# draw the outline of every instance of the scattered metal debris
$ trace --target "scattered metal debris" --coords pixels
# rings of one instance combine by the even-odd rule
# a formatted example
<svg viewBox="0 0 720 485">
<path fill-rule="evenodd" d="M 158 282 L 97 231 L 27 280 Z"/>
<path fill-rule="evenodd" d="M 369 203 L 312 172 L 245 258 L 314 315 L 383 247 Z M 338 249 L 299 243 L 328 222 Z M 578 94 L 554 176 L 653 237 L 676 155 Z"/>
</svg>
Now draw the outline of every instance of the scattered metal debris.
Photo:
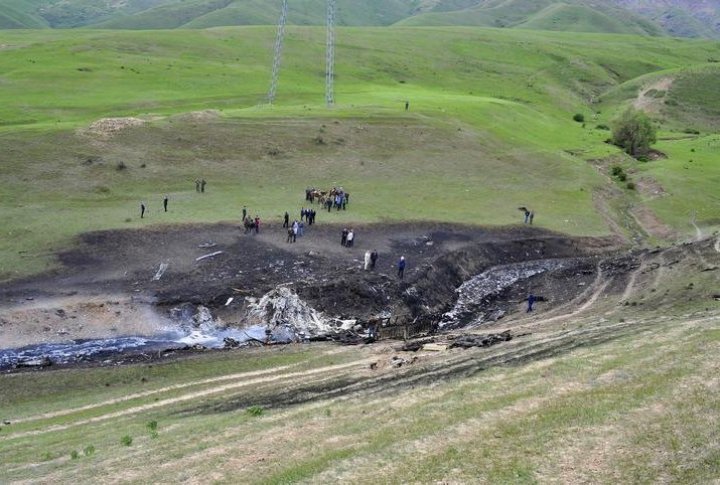
<svg viewBox="0 0 720 485">
<path fill-rule="evenodd" d="M 195 260 L 196 262 L 219 255 L 224 253 L 224 251 L 215 251 L 217 252 L 210 253 L 199 257 Z"/>
<path fill-rule="evenodd" d="M 152 279 L 152 281 L 158 281 L 162 277 L 164 273 L 167 269 L 169 265 L 168 263 L 160 263 L 159 268 L 156 273 Z"/>
</svg>

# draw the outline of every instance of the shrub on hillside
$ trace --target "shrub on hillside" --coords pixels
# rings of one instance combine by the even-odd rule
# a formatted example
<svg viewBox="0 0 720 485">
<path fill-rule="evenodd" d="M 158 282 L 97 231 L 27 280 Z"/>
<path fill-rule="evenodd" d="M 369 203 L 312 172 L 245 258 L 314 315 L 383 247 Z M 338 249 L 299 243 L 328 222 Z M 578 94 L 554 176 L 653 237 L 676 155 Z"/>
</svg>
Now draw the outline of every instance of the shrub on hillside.
<svg viewBox="0 0 720 485">
<path fill-rule="evenodd" d="M 595 128 L 599 130 L 610 131 L 610 127 L 608 125 L 602 124 L 598 124 Z"/>
<path fill-rule="evenodd" d="M 576 113 L 573 117 L 573 120 L 579 123 L 583 123 L 585 120 L 584 115 L 580 113 Z"/>
<path fill-rule="evenodd" d="M 264 409 L 260 406 L 255 405 L 250 407 L 246 409 L 246 413 L 252 416 L 260 416 L 264 413 Z"/>
<path fill-rule="evenodd" d="M 634 182 L 628 182 L 626 186 L 628 190 L 635 190 L 636 188 L 636 186 Z"/>
<path fill-rule="evenodd" d="M 700 133 L 700 131 L 692 128 L 687 128 L 682 131 L 687 134 L 692 134 L 699 135 Z"/>
<path fill-rule="evenodd" d="M 128 435 L 124 435 L 120 440 L 122 445 L 130 447 L 133 441 L 132 437 Z"/>
<path fill-rule="evenodd" d="M 650 119 L 643 113 L 630 108 L 621 115 L 615 122 L 612 127 L 613 143 L 622 148 L 627 153 L 635 158 L 648 154 L 650 150 L 650 145 L 656 142 L 656 131 Z"/>
</svg>

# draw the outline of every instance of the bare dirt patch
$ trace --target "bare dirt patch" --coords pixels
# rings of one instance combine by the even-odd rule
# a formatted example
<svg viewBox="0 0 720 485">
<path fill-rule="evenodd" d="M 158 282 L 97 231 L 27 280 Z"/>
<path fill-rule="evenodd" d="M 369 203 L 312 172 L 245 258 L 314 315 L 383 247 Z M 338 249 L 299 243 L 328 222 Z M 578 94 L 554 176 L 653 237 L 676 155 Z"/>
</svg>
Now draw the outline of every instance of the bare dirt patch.
<svg viewBox="0 0 720 485">
<path fill-rule="evenodd" d="M 640 178 L 636 182 L 636 187 L 639 193 L 644 197 L 651 199 L 662 197 L 668 194 L 667 193 L 664 188 L 659 182 L 655 180 L 650 177 L 645 176 Z"/>
<path fill-rule="evenodd" d="M 638 94 L 637 98 L 634 100 L 633 105 L 637 110 L 639 110 L 654 114 L 659 113 L 663 105 L 665 96 L 672 86 L 675 78 L 667 77 L 658 80 L 650 84 L 643 87 Z"/>
<path fill-rule="evenodd" d="M 673 240 L 677 238 L 677 234 L 668 226 L 662 222 L 652 210 L 644 206 L 636 206 L 631 209 L 631 214 L 642 228 L 650 235 L 666 240 Z"/>
<path fill-rule="evenodd" d="M 145 125 L 146 121 L 139 118 L 131 117 L 126 117 L 122 118 L 103 118 L 94 122 L 86 129 L 81 133 L 105 140 L 110 139 L 126 129 Z"/>
</svg>

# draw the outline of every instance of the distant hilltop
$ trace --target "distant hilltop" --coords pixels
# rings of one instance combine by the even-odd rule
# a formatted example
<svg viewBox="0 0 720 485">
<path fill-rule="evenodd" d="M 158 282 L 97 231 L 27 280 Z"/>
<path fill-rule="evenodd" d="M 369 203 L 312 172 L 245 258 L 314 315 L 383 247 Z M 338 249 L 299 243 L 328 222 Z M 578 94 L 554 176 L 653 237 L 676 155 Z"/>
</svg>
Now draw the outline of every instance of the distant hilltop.
<svg viewBox="0 0 720 485">
<path fill-rule="evenodd" d="M 338 24 L 349 26 L 474 26 L 527 29 L 710 38 L 720 38 L 720 0 L 408 0 L 337 0 Z M 154 29 L 201 28 L 237 25 L 271 25 L 277 21 L 281 0 L 4 0 L 0 6 L 0 28 L 59 28 Z M 322 25 L 325 20 L 325 0 L 307 0 L 294 2 L 289 0 L 289 23 L 299 25 Z"/>
</svg>

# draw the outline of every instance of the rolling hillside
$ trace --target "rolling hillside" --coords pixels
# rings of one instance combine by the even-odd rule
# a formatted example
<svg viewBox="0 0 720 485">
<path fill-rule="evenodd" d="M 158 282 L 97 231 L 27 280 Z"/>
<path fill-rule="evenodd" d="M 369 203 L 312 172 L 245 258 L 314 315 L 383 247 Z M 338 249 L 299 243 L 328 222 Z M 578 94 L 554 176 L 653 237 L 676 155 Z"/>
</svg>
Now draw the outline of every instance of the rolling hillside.
<svg viewBox="0 0 720 485">
<path fill-rule="evenodd" d="M 565 0 L 435 0 L 431 1 L 409 0 L 370 0 L 362 2 L 338 0 L 338 24 L 349 26 L 385 26 L 395 24 L 422 26 L 458 25 L 551 30 L 719 38 L 720 3 L 715 0 L 696 2 L 685 0 L 663 0 L 655 3 L 638 0 Z M 66 28 L 91 26 L 100 28 L 133 29 L 201 28 L 234 25 L 261 25 L 274 24 L 278 16 L 280 0 L 138 0 L 97 2 L 89 0 L 9 0 L 0 6 L 0 28 Z M 325 0 L 307 0 L 302 2 L 290 2 L 289 22 L 298 25 L 322 25 L 325 20 Z"/>
<path fill-rule="evenodd" d="M 290 26 L 276 104 L 271 109 L 263 104 L 268 87 L 274 29 L 268 26 L 186 31 L 5 31 L 0 34 L 5 71 L 0 79 L 0 133 L 4 149 L 0 159 L 3 203 L 0 219 L 4 237 L 0 246 L 0 275 L 29 274 L 53 265 L 53 253 L 81 232 L 106 228 L 144 226 L 135 213 L 138 202 L 160 191 L 171 194 L 177 210 L 162 220 L 169 223 L 234 220 L 239 206 L 252 199 L 271 219 L 285 211 L 288 194 L 301 193 L 307 183 L 329 185 L 342 181 L 359 193 L 375 195 L 356 198 L 353 220 L 440 220 L 463 223 L 500 225 L 515 222 L 519 205 L 532 202 L 542 227 L 579 235 L 640 234 L 640 238 L 676 239 L 692 230 L 688 214 L 695 210 L 697 223 L 709 229 L 717 225 L 718 202 L 713 198 L 720 170 L 714 162 L 714 129 L 720 104 L 712 89 L 715 64 L 707 58 L 720 58 L 720 45 L 714 42 L 593 34 L 552 33 L 524 30 L 461 28 L 344 28 L 338 29 L 336 107 L 329 111 L 324 106 L 324 28 Z M 615 115 L 641 96 L 657 75 L 682 72 L 668 95 L 668 119 L 659 149 L 670 157 L 663 163 L 637 164 L 604 142 Z M 602 166 L 621 163 L 640 188 L 636 192 L 605 178 Z M 203 201 L 193 201 L 186 192 L 201 174 L 213 188 Z M 586 116 L 584 125 L 571 120 L 578 113 Z M 612 199 L 612 207 L 597 206 Z"/>
</svg>

